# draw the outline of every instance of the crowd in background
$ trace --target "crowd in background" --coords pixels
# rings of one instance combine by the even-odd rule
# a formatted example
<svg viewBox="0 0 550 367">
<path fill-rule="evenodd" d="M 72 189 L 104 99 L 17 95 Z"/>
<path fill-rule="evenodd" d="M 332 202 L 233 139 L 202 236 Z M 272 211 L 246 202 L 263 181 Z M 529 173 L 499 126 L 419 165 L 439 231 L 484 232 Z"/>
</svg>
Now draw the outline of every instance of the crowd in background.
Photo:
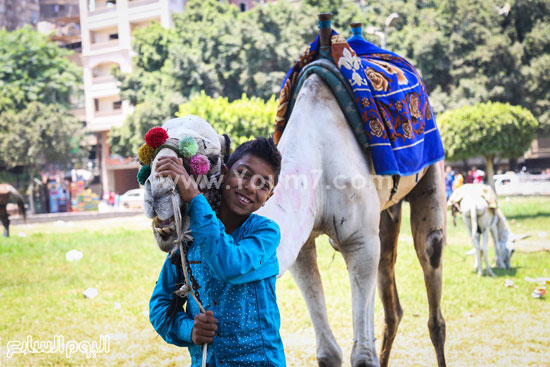
<svg viewBox="0 0 550 367">
<path fill-rule="evenodd" d="M 457 173 L 449 166 L 446 167 L 445 176 L 446 198 L 448 200 L 453 191 L 464 184 L 475 183 L 484 183 L 485 175 L 485 171 L 478 169 L 475 165 L 464 174 L 460 172 Z"/>
</svg>

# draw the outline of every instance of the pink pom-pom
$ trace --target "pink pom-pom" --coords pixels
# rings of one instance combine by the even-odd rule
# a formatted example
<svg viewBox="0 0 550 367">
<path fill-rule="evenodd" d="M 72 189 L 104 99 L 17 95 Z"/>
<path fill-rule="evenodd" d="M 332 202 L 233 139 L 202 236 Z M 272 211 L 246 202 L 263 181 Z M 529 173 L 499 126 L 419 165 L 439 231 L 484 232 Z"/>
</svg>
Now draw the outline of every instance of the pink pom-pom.
<svg viewBox="0 0 550 367">
<path fill-rule="evenodd" d="M 165 129 L 164 129 L 160 127 L 154 127 L 148 131 L 145 136 L 144 139 L 147 145 L 151 146 L 155 149 L 165 143 L 169 136 Z"/>
<path fill-rule="evenodd" d="M 210 163 L 207 157 L 203 155 L 199 154 L 198 154 L 190 158 L 189 164 L 191 173 L 191 174 L 195 176 L 205 175 L 210 169 Z"/>
</svg>

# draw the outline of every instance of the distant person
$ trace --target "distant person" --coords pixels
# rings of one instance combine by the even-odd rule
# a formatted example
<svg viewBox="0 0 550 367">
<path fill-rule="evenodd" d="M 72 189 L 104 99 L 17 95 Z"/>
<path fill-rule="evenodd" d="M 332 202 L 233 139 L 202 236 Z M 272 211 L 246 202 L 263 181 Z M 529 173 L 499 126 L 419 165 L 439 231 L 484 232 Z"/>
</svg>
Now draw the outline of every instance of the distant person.
<svg viewBox="0 0 550 367">
<path fill-rule="evenodd" d="M 466 184 L 470 184 L 474 182 L 473 171 L 474 170 L 470 170 L 472 169 L 468 170 L 465 181 Z"/>
<path fill-rule="evenodd" d="M 451 195 L 453 191 L 453 184 L 455 176 L 455 172 L 452 170 L 451 166 L 447 166 L 446 168 L 445 175 L 445 182 L 446 196 L 446 200 L 448 200 Z"/>
<path fill-rule="evenodd" d="M 110 206 L 114 206 L 115 202 L 115 194 L 116 196 L 115 192 L 110 192 L 109 196 L 108 197 L 108 203 Z"/>
<path fill-rule="evenodd" d="M 452 189 L 453 191 L 457 189 L 463 185 L 464 183 L 464 177 L 459 171 L 459 173 L 455 175 L 455 178 L 453 182 L 453 186 Z"/>
<path fill-rule="evenodd" d="M 473 182 L 477 184 L 482 184 L 484 181 L 485 176 L 485 172 L 479 169 L 473 169 Z"/>
</svg>

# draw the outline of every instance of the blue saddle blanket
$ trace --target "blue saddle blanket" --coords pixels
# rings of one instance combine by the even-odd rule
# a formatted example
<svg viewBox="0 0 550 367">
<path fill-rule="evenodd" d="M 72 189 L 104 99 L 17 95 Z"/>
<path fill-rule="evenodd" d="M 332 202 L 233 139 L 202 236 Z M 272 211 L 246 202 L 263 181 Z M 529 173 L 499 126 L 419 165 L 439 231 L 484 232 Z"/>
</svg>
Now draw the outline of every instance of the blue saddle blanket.
<svg viewBox="0 0 550 367">
<path fill-rule="evenodd" d="M 331 42 L 331 57 L 351 87 L 360 113 L 375 171 L 379 175 L 395 175 L 406 176 L 418 173 L 424 168 L 444 158 L 444 151 L 432 109 L 429 102 L 425 85 L 416 69 L 405 59 L 396 54 L 380 48 L 360 37 L 352 37 L 347 41 L 340 35 L 333 31 Z M 319 51 L 319 36 L 309 46 L 286 75 L 281 91 L 274 136 L 276 143 L 280 139 L 288 118 L 286 111 L 299 73 L 305 65 L 317 58 Z"/>
</svg>

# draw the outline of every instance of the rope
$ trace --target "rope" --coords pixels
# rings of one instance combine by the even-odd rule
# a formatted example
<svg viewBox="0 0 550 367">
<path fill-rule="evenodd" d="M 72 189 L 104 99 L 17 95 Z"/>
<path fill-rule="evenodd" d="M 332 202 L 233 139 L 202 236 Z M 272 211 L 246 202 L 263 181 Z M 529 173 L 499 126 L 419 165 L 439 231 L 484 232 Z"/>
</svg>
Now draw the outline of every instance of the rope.
<svg viewBox="0 0 550 367">
<path fill-rule="evenodd" d="M 185 255 L 184 257 L 183 247 L 183 243 L 190 239 L 189 230 L 182 231 L 182 221 L 181 212 L 177 200 L 178 193 L 175 186 L 172 191 L 171 200 L 173 208 L 177 234 L 176 245 L 179 245 L 182 267 L 185 280 L 181 288 L 177 291 L 177 295 L 181 297 L 188 295 L 190 293 L 200 308 L 201 313 L 206 313 L 206 311 L 197 297 L 190 284 L 187 268 L 187 260 Z M 206 367 L 207 351 L 207 343 L 203 344 L 202 367 Z"/>
</svg>

